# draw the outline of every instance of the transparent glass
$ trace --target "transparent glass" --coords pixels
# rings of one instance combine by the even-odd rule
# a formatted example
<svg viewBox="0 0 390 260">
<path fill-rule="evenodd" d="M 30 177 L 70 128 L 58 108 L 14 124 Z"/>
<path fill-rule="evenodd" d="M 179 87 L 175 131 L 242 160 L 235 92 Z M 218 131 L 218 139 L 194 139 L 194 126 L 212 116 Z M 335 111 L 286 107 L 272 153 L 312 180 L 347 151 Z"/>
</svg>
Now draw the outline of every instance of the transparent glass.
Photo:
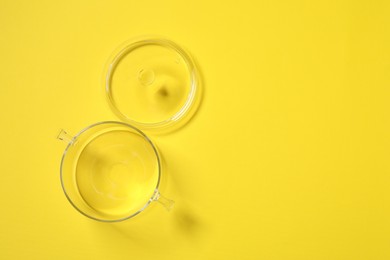
<svg viewBox="0 0 390 260">
<path fill-rule="evenodd" d="M 170 210 L 174 202 L 162 196 L 158 190 L 161 176 L 161 161 L 157 149 L 150 139 L 140 130 L 126 123 L 109 121 L 97 123 L 85 128 L 73 137 L 62 129 L 57 138 L 68 143 L 62 158 L 60 170 L 61 183 L 65 194 L 69 201 L 79 212 L 88 217 L 99 221 L 110 222 L 121 221 L 133 217 L 141 212 L 153 201 L 157 201 Z"/>
<path fill-rule="evenodd" d="M 200 96 L 200 88 L 198 71 L 190 55 L 175 43 L 169 40 L 153 37 L 133 39 L 133 41 L 124 44 L 113 56 L 109 62 L 105 79 L 105 86 L 107 98 L 112 109 L 120 119 L 145 131 L 164 132 L 169 132 L 185 124 L 195 112 L 199 104 Z"/>
</svg>

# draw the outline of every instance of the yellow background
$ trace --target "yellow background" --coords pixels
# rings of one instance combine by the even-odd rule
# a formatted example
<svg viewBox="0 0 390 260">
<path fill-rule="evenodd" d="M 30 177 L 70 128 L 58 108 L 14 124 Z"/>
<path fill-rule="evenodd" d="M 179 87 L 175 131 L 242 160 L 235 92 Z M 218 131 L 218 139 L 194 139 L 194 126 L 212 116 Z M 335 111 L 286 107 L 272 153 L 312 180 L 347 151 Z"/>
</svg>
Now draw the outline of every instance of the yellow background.
<svg viewBox="0 0 390 260">
<path fill-rule="evenodd" d="M 390 114 L 390 14 L 390 1 L 60 1 L 4 1 L 0 1 L 0 105 L 2 126 L 0 132 L 0 202 L 1 208 L 0 259 L 390 259 Z M 87 125 L 103 120 L 117 120 L 106 102 L 102 82 L 105 64 L 115 48 L 130 38 L 146 34 L 158 34 L 173 40 L 191 52 L 201 69 L 205 92 L 200 109 L 188 125 L 173 134 L 152 137 L 161 151 L 168 166 L 162 192 L 176 201 L 175 209 L 168 214 L 160 205 L 152 205 L 145 213 L 123 223 L 105 224 L 87 219 L 71 207 L 60 188 L 59 165 L 65 145 L 55 139 L 59 129 L 64 128 L 74 134 Z"/>
</svg>

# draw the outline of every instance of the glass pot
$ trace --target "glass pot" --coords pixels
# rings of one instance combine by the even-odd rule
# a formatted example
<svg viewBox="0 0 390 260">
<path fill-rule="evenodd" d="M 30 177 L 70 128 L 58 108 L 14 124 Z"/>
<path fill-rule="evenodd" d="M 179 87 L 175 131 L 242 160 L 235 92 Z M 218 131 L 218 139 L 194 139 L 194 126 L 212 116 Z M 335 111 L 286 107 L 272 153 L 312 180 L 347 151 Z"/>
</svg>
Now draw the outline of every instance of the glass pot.
<svg viewBox="0 0 390 260">
<path fill-rule="evenodd" d="M 61 130 L 57 138 L 68 143 L 62 157 L 60 169 L 60 177 L 63 190 L 70 203 L 82 214 L 92 219 L 105 222 L 114 222 L 128 219 L 142 212 L 147 206 L 156 201 L 163 205 L 169 211 L 175 202 L 161 195 L 158 189 L 161 177 L 161 160 L 157 148 L 143 132 L 135 127 L 121 122 L 108 121 L 94 124 L 87 127 L 74 136 L 70 136 L 66 131 Z"/>
<path fill-rule="evenodd" d="M 200 102 L 201 92 L 198 70 L 189 54 L 175 43 L 166 39 L 155 37 L 142 37 L 123 44 L 112 56 L 108 62 L 104 79 L 105 93 L 109 104 L 114 113 L 125 123 L 111 121 L 97 123 L 87 127 L 74 136 L 70 136 L 67 132 L 62 129 L 57 138 L 66 142 L 67 146 L 63 154 L 60 169 L 61 184 L 65 194 L 69 201 L 79 212 L 88 217 L 99 221 L 110 222 L 121 221 L 133 217 L 141 212 L 154 201 L 159 202 L 169 210 L 173 205 L 173 201 L 162 196 L 158 190 L 161 177 L 161 160 L 156 147 L 151 141 L 140 129 L 157 134 L 171 132 L 184 125 L 194 114 Z"/>
</svg>

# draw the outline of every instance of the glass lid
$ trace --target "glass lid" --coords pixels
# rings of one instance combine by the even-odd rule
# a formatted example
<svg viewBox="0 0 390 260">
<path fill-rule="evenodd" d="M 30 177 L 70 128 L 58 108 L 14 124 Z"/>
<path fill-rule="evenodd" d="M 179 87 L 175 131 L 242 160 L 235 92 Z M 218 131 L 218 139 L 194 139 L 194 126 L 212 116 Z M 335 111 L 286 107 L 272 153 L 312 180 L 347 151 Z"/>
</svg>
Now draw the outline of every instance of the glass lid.
<svg viewBox="0 0 390 260">
<path fill-rule="evenodd" d="M 173 42 L 165 39 L 151 38 L 147 38 L 132 42 L 127 45 L 114 56 L 109 65 L 105 81 L 106 94 L 109 102 L 113 110 L 122 120 L 132 124 L 144 130 L 149 130 L 166 131 L 174 126 L 182 125 L 191 117 L 198 102 L 199 90 L 199 82 L 196 68 L 189 54 Z"/>
</svg>

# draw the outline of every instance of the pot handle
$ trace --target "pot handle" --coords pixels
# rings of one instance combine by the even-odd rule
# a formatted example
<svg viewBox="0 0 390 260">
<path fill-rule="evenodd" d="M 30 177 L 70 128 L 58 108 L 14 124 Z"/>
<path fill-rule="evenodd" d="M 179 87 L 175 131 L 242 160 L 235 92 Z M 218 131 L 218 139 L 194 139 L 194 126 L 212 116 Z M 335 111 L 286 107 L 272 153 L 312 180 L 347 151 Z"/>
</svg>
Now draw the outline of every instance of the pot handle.
<svg viewBox="0 0 390 260">
<path fill-rule="evenodd" d="M 167 211 L 170 211 L 173 207 L 175 202 L 172 200 L 167 198 L 162 195 L 161 194 L 158 190 L 156 190 L 154 195 L 152 199 L 152 201 L 155 201 L 159 203 L 163 206 L 164 206 Z"/>
<path fill-rule="evenodd" d="M 74 138 L 63 129 L 61 129 L 57 136 L 57 139 L 65 142 L 66 143 L 70 144 L 73 143 L 74 139 L 73 141 Z"/>
</svg>

